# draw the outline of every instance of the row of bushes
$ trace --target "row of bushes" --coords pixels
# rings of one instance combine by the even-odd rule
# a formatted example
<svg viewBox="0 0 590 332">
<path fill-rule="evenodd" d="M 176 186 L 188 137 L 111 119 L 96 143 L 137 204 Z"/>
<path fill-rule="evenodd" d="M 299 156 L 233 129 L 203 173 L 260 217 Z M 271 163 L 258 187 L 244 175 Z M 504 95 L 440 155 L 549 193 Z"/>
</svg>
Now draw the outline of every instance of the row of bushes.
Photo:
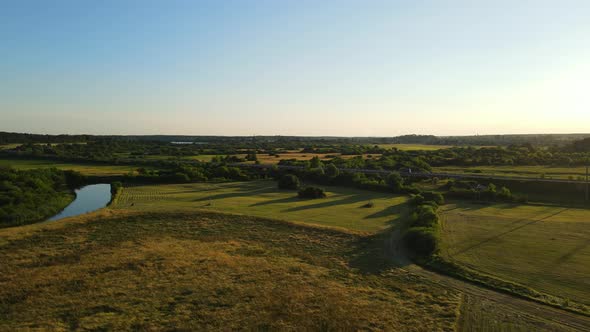
<svg viewBox="0 0 590 332">
<path fill-rule="evenodd" d="M 411 225 L 405 235 L 404 240 L 405 244 L 414 254 L 420 258 L 426 258 L 431 256 L 438 250 L 439 240 L 438 232 L 440 223 L 437 211 L 440 204 L 444 204 L 444 198 L 440 193 L 430 192 L 424 192 L 412 196 L 410 203 L 412 210 L 410 216 Z"/>
<path fill-rule="evenodd" d="M 457 181 L 451 180 L 446 184 L 445 188 L 447 191 L 447 196 L 459 199 L 473 200 L 489 202 L 520 202 L 525 203 L 527 199 L 514 195 L 508 187 L 502 186 L 499 190 L 494 183 L 490 183 L 486 186 L 483 186 L 475 181 Z"/>
<path fill-rule="evenodd" d="M 111 190 L 110 188 L 111 194 L 111 199 L 108 205 L 110 205 L 115 202 L 116 202 L 116 200 L 120 194 L 123 188 L 123 184 L 121 182 L 117 181 L 111 183 Z"/>
</svg>

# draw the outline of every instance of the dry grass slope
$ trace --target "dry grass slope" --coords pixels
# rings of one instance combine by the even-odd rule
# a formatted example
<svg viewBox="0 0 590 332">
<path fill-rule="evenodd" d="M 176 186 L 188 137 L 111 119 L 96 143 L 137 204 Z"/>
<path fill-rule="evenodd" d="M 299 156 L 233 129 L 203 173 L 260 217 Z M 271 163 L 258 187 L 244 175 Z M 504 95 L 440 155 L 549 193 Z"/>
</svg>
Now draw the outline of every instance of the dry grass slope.
<svg viewBox="0 0 590 332">
<path fill-rule="evenodd" d="M 144 213 L 106 210 L 88 217 L 72 219 L 53 224 L 37 225 L 0 231 L 0 330 L 31 329 L 70 330 L 203 330 L 207 329 L 304 330 L 389 330 L 422 331 L 454 330 L 459 294 L 423 282 L 409 275 L 388 268 L 380 237 L 313 228 L 253 217 L 224 215 L 206 212 L 178 213 Z"/>
</svg>

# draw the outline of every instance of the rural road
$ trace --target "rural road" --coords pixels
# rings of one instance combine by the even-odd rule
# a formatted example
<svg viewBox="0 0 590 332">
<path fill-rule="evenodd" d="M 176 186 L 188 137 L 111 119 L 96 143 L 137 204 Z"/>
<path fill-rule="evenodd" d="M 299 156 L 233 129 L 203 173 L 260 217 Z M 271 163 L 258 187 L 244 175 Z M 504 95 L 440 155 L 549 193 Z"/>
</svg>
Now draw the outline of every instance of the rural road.
<svg viewBox="0 0 590 332">
<path fill-rule="evenodd" d="M 400 225 L 394 229 L 388 239 L 385 247 L 394 264 L 407 272 L 424 278 L 426 282 L 431 282 L 457 291 L 463 294 L 463 303 L 470 303 L 462 307 L 462 316 L 469 315 L 469 310 L 482 310 L 479 306 L 495 311 L 507 322 L 512 321 L 515 326 L 525 323 L 528 327 L 533 326 L 538 331 L 590 331 L 590 317 L 573 313 L 549 306 L 485 288 L 448 276 L 427 270 L 413 263 L 410 259 L 402 243 L 404 227 Z"/>
</svg>

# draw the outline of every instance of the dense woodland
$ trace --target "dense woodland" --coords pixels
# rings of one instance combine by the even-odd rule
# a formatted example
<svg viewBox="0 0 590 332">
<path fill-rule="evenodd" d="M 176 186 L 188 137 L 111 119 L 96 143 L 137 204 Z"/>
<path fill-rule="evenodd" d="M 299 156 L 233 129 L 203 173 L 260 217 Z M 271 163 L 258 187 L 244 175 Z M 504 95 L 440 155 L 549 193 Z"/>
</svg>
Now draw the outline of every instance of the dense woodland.
<svg viewBox="0 0 590 332">
<path fill-rule="evenodd" d="M 72 190 L 84 181 L 81 175 L 73 172 L 53 169 L 21 170 L 16 170 L 9 168 L 0 168 L 0 227 L 16 226 L 43 220 L 57 213 L 70 203 L 74 196 Z"/>
</svg>

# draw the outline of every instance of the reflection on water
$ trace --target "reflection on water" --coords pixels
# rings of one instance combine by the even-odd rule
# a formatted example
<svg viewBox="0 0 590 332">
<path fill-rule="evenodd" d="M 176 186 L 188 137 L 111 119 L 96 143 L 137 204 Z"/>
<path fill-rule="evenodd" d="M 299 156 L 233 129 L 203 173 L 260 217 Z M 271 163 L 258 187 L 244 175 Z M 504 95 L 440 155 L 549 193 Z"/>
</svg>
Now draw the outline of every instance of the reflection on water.
<svg viewBox="0 0 590 332">
<path fill-rule="evenodd" d="M 76 190 L 76 199 L 62 211 L 47 221 L 53 221 L 67 217 L 79 215 L 94 211 L 104 207 L 108 204 L 111 198 L 111 188 L 110 184 L 97 184 L 86 186 L 80 189 Z"/>
</svg>

